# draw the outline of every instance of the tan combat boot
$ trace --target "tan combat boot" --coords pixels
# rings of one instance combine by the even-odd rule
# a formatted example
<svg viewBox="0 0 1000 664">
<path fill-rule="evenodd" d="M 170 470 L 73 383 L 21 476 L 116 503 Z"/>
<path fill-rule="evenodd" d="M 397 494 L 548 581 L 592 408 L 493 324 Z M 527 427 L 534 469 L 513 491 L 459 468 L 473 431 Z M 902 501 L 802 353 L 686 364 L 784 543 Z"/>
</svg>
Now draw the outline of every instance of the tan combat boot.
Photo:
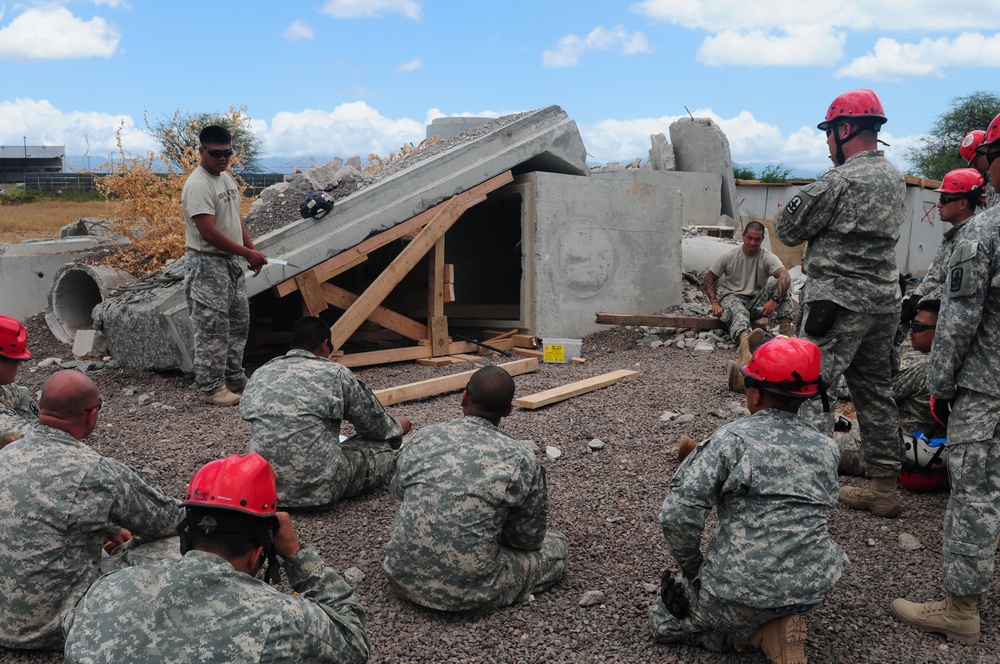
<svg viewBox="0 0 1000 664">
<path fill-rule="evenodd" d="M 682 435 L 678 444 L 677 457 L 678 463 L 682 462 L 697 446 L 698 442 L 692 438 L 686 435 Z"/>
<path fill-rule="evenodd" d="M 888 518 L 894 518 L 900 515 L 901 509 L 896 476 L 890 477 L 879 477 L 870 479 L 868 486 L 860 488 L 845 486 L 840 489 L 839 500 L 850 508 L 867 510 L 876 515 Z"/>
<path fill-rule="evenodd" d="M 752 354 L 749 348 L 749 339 L 751 334 L 749 330 L 744 330 L 739 335 L 737 364 L 741 366 L 745 365 L 749 361 Z"/>
<path fill-rule="evenodd" d="M 741 393 L 745 393 L 745 388 L 743 376 L 740 370 L 741 365 L 736 361 L 730 361 L 728 365 L 728 389 L 731 391 Z"/>
<path fill-rule="evenodd" d="M 891 611 L 907 625 L 921 631 L 942 634 L 950 641 L 966 645 L 974 645 L 980 640 L 980 626 L 979 607 L 981 595 L 957 596 L 948 594 L 944 600 L 920 604 L 901 599 L 895 599 L 891 604 Z"/>
<path fill-rule="evenodd" d="M 779 334 L 783 336 L 790 337 L 794 337 L 794 332 L 791 319 L 778 319 L 779 329 Z"/>
<path fill-rule="evenodd" d="M 239 404 L 241 399 L 240 395 L 233 393 L 226 388 L 222 388 L 221 390 L 210 395 L 204 396 L 204 401 L 210 404 L 222 406 L 231 406 Z"/>
<path fill-rule="evenodd" d="M 747 349 L 749 352 L 744 364 L 750 360 L 750 356 L 764 343 L 768 340 L 768 335 L 763 329 L 755 328 L 749 333 L 747 340 Z"/>
<path fill-rule="evenodd" d="M 761 649 L 772 664 L 807 664 L 807 658 L 805 654 L 805 646 L 807 634 L 805 618 L 800 615 L 791 615 L 770 621 L 761 627 L 750 639 L 750 644 Z"/>
</svg>

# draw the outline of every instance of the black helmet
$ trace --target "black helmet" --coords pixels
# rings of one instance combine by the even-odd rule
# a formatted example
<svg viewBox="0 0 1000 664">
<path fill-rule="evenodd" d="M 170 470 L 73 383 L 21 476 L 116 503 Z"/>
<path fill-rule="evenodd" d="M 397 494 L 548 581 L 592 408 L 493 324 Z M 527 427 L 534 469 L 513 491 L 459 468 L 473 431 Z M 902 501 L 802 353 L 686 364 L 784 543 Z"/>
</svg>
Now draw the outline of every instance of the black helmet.
<svg viewBox="0 0 1000 664">
<path fill-rule="evenodd" d="M 323 191 L 315 191 L 308 195 L 300 207 L 300 213 L 302 218 L 311 218 L 320 219 L 330 212 L 334 206 L 334 200 L 330 195 Z"/>
</svg>

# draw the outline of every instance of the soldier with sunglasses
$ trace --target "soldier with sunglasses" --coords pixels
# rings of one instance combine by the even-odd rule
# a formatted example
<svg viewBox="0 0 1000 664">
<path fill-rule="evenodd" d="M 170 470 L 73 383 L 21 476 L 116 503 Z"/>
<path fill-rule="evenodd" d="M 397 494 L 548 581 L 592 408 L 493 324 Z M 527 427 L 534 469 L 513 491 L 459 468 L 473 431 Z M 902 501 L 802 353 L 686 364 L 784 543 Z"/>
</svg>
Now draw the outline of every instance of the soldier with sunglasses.
<svg viewBox="0 0 1000 664">
<path fill-rule="evenodd" d="M 267 262 L 266 256 L 257 250 L 240 215 L 240 194 L 235 180 L 227 170 L 233 153 L 230 132 L 222 126 L 209 125 L 199 133 L 199 165 L 186 180 L 182 194 L 182 204 L 185 223 L 186 247 L 184 289 L 194 340 L 194 366 L 196 382 L 204 400 L 214 405 L 231 406 L 240 402 L 239 394 L 246 385 L 247 378 L 242 366 L 244 350 L 249 330 L 249 305 L 244 276 L 244 259 L 256 276 Z"/>
</svg>

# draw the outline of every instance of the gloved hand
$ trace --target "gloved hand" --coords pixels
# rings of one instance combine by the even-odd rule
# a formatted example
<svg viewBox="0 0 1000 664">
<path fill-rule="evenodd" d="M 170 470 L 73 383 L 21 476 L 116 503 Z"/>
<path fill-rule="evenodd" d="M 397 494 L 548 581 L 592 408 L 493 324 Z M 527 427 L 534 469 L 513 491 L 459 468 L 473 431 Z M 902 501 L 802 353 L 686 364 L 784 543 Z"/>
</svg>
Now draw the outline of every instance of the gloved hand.
<svg viewBox="0 0 1000 664">
<path fill-rule="evenodd" d="M 674 578 L 673 573 L 669 570 L 665 570 L 661 577 L 661 582 L 660 595 L 663 602 L 668 611 L 678 620 L 682 620 L 689 616 L 690 603 L 684 591 L 683 585 Z"/>
<path fill-rule="evenodd" d="M 903 300 L 901 307 L 900 324 L 908 324 L 915 316 L 917 312 L 917 306 L 921 298 L 920 295 L 913 294 Z"/>
<path fill-rule="evenodd" d="M 937 422 L 946 427 L 949 419 L 952 408 L 950 399 L 940 399 L 931 394 L 930 399 L 930 410 L 932 415 Z"/>
</svg>

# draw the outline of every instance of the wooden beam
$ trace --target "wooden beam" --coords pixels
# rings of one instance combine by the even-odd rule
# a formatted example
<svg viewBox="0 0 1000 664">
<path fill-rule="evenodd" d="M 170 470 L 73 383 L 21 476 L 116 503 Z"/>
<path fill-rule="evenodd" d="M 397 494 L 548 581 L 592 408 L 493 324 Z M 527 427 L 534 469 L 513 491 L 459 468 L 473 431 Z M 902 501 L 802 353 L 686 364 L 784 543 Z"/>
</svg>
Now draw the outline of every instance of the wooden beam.
<svg viewBox="0 0 1000 664">
<path fill-rule="evenodd" d="M 530 357 L 540 359 L 542 359 L 544 354 L 542 350 L 538 350 L 519 347 L 515 346 L 511 350 L 514 354 L 519 356 L 526 357 Z"/>
<path fill-rule="evenodd" d="M 313 267 L 319 281 L 323 282 L 365 260 L 370 253 L 426 225 L 439 214 L 442 209 L 449 203 L 449 199 L 360 243 Z M 479 198 L 513 181 L 513 176 L 509 170 L 468 190 L 459 196 L 470 194 L 470 198 Z M 298 289 L 293 279 L 275 286 L 276 292 L 282 297 Z"/>
<path fill-rule="evenodd" d="M 307 271 L 293 278 L 298 286 L 306 309 L 311 316 L 319 316 L 329 305 L 321 290 L 321 285 L 313 271 Z"/>
<path fill-rule="evenodd" d="M 618 370 L 537 393 L 513 400 L 515 406 L 528 409 L 534 409 L 574 397 L 582 394 L 600 389 L 629 378 L 636 376 L 640 372 L 629 370 Z"/>
<path fill-rule="evenodd" d="M 722 321 L 716 318 L 704 317 L 671 316 L 661 315 L 639 315 L 598 312 L 596 316 L 596 323 L 608 325 L 635 325 L 659 327 L 668 327 L 702 329 L 724 329 Z"/>
<path fill-rule="evenodd" d="M 411 361 L 420 358 L 432 357 L 432 349 L 428 344 L 401 348 L 346 354 L 332 354 L 329 358 L 349 367 L 357 367 L 405 361 Z M 448 348 L 448 354 L 463 353 L 473 353 L 477 350 L 475 345 L 465 342 L 452 342 Z"/>
<path fill-rule="evenodd" d="M 374 391 L 375 395 L 384 406 L 396 404 L 455 391 L 462 390 L 476 370 L 472 370 L 456 374 Z M 540 363 L 535 359 L 524 359 L 497 365 L 505 369 L 512 376 L 538 371 Z"/>
<path fill-rule="evenodd" d="M 426 325 L 417 322 L 407 317 L 381 306 L 377 306 L 368 317 L 368 320 L 413 340 L 424 339 L 428 338 L 428 329 Z M 329 283 L 323 283 L 321 288 L 326 300 L 331 304 L 343 310 L 349 309 L 357 300 L 358 296 Z"/>
</svg>

